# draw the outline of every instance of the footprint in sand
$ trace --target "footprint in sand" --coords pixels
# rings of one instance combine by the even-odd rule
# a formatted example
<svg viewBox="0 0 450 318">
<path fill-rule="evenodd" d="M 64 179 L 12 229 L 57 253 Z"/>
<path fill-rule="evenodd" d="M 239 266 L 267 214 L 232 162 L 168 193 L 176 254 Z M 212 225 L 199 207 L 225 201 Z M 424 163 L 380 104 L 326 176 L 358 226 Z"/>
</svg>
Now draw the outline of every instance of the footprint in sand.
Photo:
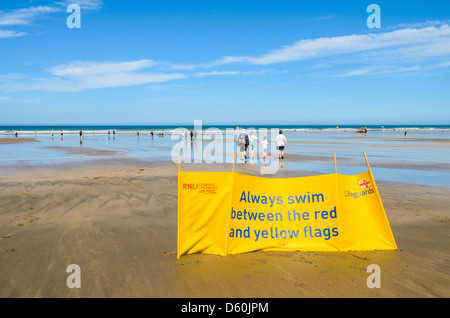
<svg viewBox="0 0 450 318">
<path fill-rule="evenodd" d="M 172 250 L 170 251 L 166 251 L 162 252 L 162 255 L 171 255 L 176 253 L 176 252 Z"/>
<path fill-rule="evenodd" d="M 26 221 L 31 222 L 29 223 L 36 221 L 40 219 L 39 217 L 29 216 L 27 216 L 23 219 Z"/>
<path fill-rule="evenodd" d="M 7 249 L 7 252 L 14 252 L 15 250 L 15 248 L 11 248 Z"/>
</svg>

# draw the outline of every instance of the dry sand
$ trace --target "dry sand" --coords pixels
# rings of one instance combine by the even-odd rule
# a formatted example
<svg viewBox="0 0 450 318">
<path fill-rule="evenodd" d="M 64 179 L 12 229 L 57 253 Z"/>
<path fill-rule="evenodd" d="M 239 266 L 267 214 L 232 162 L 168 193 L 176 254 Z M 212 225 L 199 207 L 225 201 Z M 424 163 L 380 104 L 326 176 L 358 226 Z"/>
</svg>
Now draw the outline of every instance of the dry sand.
<svg viewBox="0 0 450 318">
<path fill-rule="evenodd" d="M 89 165 L 23 168 L 0 172 L 0 297 L 234 297 L 288 297 L 450 297 L 449 244 L 449 215 L 450 189 L 377 182 L 392 230 L 398 246 L 399 251 L 340 252 L 257 252 L 224 257 L 202 254 L 189 255 L 176 259 L 177 230 L 177 165 L 170 163 L 107 163 L 100 165 Z M 81 289 L 69 289 L 66 285 L 67 274 L 66 269 L 69 264 L 78 264 L 81 269 Z M 365 271 L 370 264 L 378 264 L 381 269 L 381 289 L 369 289 L 365 283 L 369 274 Z M 230 166 L 186 165 L 186 169 L 230 169 Z M 258 173 L 258 168 L 237 166 L 237 172 Z M 300 176 L 306 173 L 284 171 L 276 176 Z"/>
</svg>

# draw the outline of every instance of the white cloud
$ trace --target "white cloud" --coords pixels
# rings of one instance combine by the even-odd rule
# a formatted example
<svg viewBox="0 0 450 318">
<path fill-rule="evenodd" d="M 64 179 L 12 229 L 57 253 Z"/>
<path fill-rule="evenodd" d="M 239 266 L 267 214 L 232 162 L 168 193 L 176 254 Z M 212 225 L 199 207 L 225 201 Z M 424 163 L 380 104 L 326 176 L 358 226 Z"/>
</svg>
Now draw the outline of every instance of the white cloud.
<svg viewBox="0 0 450 318">
<path fill-rule="evenodd" d="M 82 10 L 96 10 L 101 8 L 103 4 L 103 0 L 67 0 L 63 1 L 55 2 L 57 4 L 66 7 L 71 4 L 75 4 L 79 5 Z"/>
<path fill-rule="evenodd" d="M 411 65 L 407 66 L 391 65 L 380 65 L 369 67 L 363 67 L 334 76 L 335 77 L 349 77 L 366 75 L 367 76 L 381 75 L 385 74 L 406 73 L 422 71 L 427 71 L 440 70 L 444 68 L 450 67 L 450 61 L 443 61 L 445 62 L 433 63 L 426 65 Z"/>
<path fill-rule="evenodd" d="M 13 10 L 9 12 L 0 12 L 0 26 L 9 26 L 26 25 L 32 23 L 36 19 L 44 17 L 46 13 L 51 13 L 61 11 L 61 9 L 53 7 L 47 6 L 36 6 L 38 7 L 33 7 Z"/>
<path fill-rule="evenodd" d="M 87 62 L 79 61 L 68 64 L 56 66 L 48 70 L 51 76 L 44 78 L 40 78 L 16 81 L 12 79 L 6 83 L 0 85 L 0 89 L 7 91 L 31 91 L 35 90 L 52 91 L 77 91 L 89 89 L 115 87 L 121 87 L 141 85 L 152 83 L 166 82 L 171 80 L 185 78 L 186 75 L 179 73 L 171 73 L 149 72 L 145 70 L 157 64 L 150 60 L 138 60 L 129 62 L 97 62 L 89 61 Z"/>
<path fill-rule="evenodd" d="M 50 73 L 56 76 L 65 77 L 63 76 L 72 77 L 83 77 L 99 75 L 103 75 L 118 74 L 135 71 L 142 69 L 148 68 L 156 65 L 154 61 L 146 59 L 136 61 L 128 62 L 87 62 L 79 61 L 69 64 L 56 66 L 50 69 Z"/>
<path fill-rule="evenodd" d="M 22 32 L 13 31 L 7 30 L 0 30 L 0 38 L 4 38 L 17 37 L 23 36 L 27 34 L 28 33 Z"/>
<path fill-rule="evenodd" d="M 174 72 L 165 72 L 149 71 L 150 68 L 160 65 L 152 60 L 144 59 L 130 62 L 110 62 L 78 61 L 67 64 L 58 65 L 48 69 L 49 76 L 42 78 L 32 78 L 17 74 L 0 74 L 0 90 L 12 92 L 21 91 L 33 91 L 37 90 L 48 91 L 78 91 L 90 89 L 118 87 L 135 86 L 153 83 L 162 83 L 177 79 L 182 79 L 190 77 L 202 78 L 209 76 L 244 75 L 257 75 L 276 71 L 272 69 L 249 71 L 220 71 L 200 72 L 189 74 Z"/>
<path fill-rule="evenodd" d="M 192 76 L 197 77 L 213 76 L 230 75 L 237 75 L 242 73 L 238 71 L 212 71 L 210 72 L 202 72 L 196 73 Z"/>
<path fill-rule="evenodd" d="M 351 35 L 332 37 L 325 37 L 314 39 L 301 40 L 293 44 L 257 57 L 235 56 L 228 56 L 221 59 L 215 64 L 247 63 L 258 65 L 266 65 L 285 62 L 308 60 L 323 57 L 328 57 L 347 54 L 394 49 L 411 54 L 419 52 L 423 49 L 430 51 L 438 49 L 442 54 L 449 54 L 450 28 L 446 23 L 438 27 L 433 26 L 420 29 L 411 28 L 382 33 L 375 33 L 359 35 Z M 422 57 L 428 56 L 425 52 Z"/>
<path fill-rule="evenodd" d="M 45 17 L 46 14 L 54 12 L 60 11 L 60 9 L 52 7 L 46 6 L 36 6 L 38 7 L 33 7 L 13 10 L 9 12 L 0 11 L 0 26 L 4 27 L 7 26 L 19 26 L 28 25 L 32 23 L 37 19 Z M 26 32 L 7 30 L 0 30 L 0 39 L 3 38 L 20 37 L 28 34 Z"/>
<path fill-rule="evenodd" d="M 440 67 L 445 67 L 450 66 L 450 61 L 444 61 L 446 62 L 442 62 L 437 65 Z"/>
<path fill-rule="evenodd" d="M 384 66 L 366 67 L 360 68 L 335 76 L 336 77 L 346 77 L 361 76 L 363 75 L 370 76 L 388 74 L 401 73 L 414 72 L 419 71 L 424 69 L 420 66 L 414 65 L 416 66 L 401 67 L 403 66 Z"/>
<path fill-rule="evenodd" d="M 359 62 L 363 59 L 379 62 L 387 62 L 408 60 L 428 60 L 433 57 L 443 57 L 450 56 L 450 28 L 446 21 L 429 21 L 415 24 L 416 28 L 411 27 L 393 31 L 376 33 L 347 35 L 334 37 L 325 37 L 301 40 L 294 43 L 258 56 L 225 56 L 213 62 L 192 64 L 169 64 L 168 69 L 189 71 L 201 68 L 207 69 L 232 64 L 265 65 L 298 61 L 304 61 L 322 58 L 328 58 L 326 63 L 330 68 L 333 64 L 330 58 L 342 58 L 347 57 L 354 62 Z M 198 73 L 199 76 L 206 76 L 208 72 Z"/>
<path fill-rule="evenodd" d="M 13 73 L 10 73 L 6 74 L 0 74 L 0 81 L 17 80 L 26 78 L 22 75 Z"/>
<path fill-rule="evenodd" d="M 0 97 L 0 104 L 3 103 L 9 103 L 7 104 L 16 103 L 38 103 L 40 100 L 40 98 L 30 99 L 20 98 L 16 98 L 8 96 L 4 96 L 6 97 Z"/>
<path fill-rule="evenodd" d="M 61 2 L 55 2 L 53 6 L 39 6 L 17 9 L 6 12 L 7 11 L 0 11 L 0 27 L 17 26 L 24 26 L 32 24 L 37 20 L 45 18 L 48 14 L 65 11 L 68 5 L 74 3 L 78 4 L 83 10 L 95 10 L 100 9 L 104 2 L 100 0 L 66 0 Z M 2 38 L 17 37 L 26 35 L 28 33 L 8 30 L 0 30 L 0 39 Z"/>
<path fill-rule="evenodd" d="M 441 21 L 439 20 L 428 20 L 424 22 L 420 22 L 407 24 L 400 24 L 394 27 L 398 29 L 413 28 L 421 28 L 433 26 L 439 26 L 450 23 L 450 19 L 448 20 Z"/>
</svg>

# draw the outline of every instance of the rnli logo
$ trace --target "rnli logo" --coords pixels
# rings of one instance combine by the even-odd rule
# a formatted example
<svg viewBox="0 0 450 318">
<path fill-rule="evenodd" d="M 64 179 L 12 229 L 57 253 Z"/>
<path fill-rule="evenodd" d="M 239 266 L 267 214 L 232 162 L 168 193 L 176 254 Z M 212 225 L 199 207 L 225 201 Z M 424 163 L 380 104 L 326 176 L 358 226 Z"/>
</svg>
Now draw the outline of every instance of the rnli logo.
<svg viewBox="0 0 450 318">
<path fill-rule="evenodd" d="M 185 190 L 194 189 L 192 190 L 198 189 L 198 183 L 183 183 L 183 190 Z"/>
<path fill-rule="evenodd" d="M 213 183 L 183 183 L 183 190 L 191 190 L 198 191 L 198 193 L 205 194 L 215 194 L 217 189 L 217 186 Z"/>
<path fill-rule="evenodd" d="M 358 181 L 358 182 L 360 186 L 362 190 L 363 188 L 363 190 L 368 188 L 371 187 L 371 183 L 367 180 L 360 180 L 362 181 Z"/>
</svg>

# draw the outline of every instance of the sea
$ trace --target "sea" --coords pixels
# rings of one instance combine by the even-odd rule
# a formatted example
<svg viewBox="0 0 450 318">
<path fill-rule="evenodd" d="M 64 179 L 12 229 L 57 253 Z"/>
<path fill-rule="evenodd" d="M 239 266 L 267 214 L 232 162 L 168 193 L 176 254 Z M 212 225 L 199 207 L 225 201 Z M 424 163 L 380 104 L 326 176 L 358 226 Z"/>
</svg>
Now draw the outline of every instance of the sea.
<svg viewBox="0 0 450 318">
<path fill-rule="evenodd" d="M 380 132 L 385 131 L 397 131 L 444 132 L 450 132 L 450 125 L 340 125 L 247 125 L 203 125 L 199 126 L 191 124 L 183 125 L 183 124 L 178 125 L 35 125 L 8 125 L 0 126 L 0 135 L 9 135 L 17 132 L 21 135 L 59 133 L 62 131 L 68 134 L 76 134 L 80 131 L 98 134 L 103 134 L 114 131 L 117 133 L 148 132 L 170 132 L 182 129 L 193 130 L 199 128 L 204 131 L 211 130 L 219 130 L 224 132 L 228 129 L 253 129 L 257 130 L 264 129 L 281 129 L 285 131 L 323 131 L 356 131 L 366 127 L 368 131 Z"/>
</svg>

